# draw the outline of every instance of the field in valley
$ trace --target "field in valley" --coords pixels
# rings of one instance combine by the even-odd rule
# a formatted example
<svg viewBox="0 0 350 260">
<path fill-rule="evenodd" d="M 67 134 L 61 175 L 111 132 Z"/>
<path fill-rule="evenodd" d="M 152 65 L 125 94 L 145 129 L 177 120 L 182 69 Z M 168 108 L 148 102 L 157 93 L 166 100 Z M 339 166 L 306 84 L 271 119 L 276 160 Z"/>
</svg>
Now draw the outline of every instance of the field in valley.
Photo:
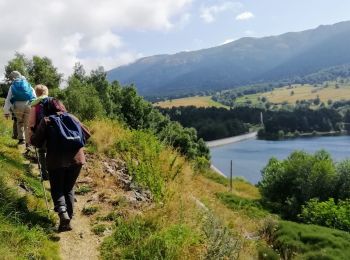
<svg viewBox="0 0 350 260">
<path fill-rule="evenodd" d="M 228 107 L 224 105 L 219 103 L 212 100 L 210 96 L 196 96 L 192 97 L 189 97 L 164 101 L 156 103 L 153 105 L 158 106 L 164 108 L 178 107 L 183 106 L 207 107 L 223 107 L 227 108 Z"/>
<path fill-rule="evenodd" d="M 332 82 L 327 85 L 318 85 L 316 86 L 307 84 L 303 85 L 299 85 L 299 84 L 275 89 L 269 92 L 249 95 L 244 96 L 236 99 L 236 104 L 242 104 L 246 103 L 257 104 L 264 96 L 267 100 L 267 101 L 273 104 L 281 104 L 285 102 L 290 104 L 294 104 L 298 101 L 315 99 L 319 98 L 321 102 L 327 104 L 328 100 L 336 101 L 344 99 L 350 99 L 350 83 L 344 83 L 343 84 Z"/>
</svg>

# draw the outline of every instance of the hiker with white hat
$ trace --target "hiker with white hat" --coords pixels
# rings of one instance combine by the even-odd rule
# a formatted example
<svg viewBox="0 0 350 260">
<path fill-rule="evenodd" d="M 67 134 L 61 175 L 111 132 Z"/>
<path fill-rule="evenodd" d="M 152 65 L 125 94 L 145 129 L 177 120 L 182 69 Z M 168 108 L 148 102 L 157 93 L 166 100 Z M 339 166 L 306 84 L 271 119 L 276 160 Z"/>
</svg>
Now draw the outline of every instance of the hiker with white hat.
<svg viewBox="0 0 350 260">
<path fill-rule="evenodd" d="M 17 134 L 18 144 L 26 144 L 28 147 L 29 141 L 29 129 L 28 125 L 30 110 L 30 104 L 36 97 L 35 91 L 24 77 L 17 71 L 12 71 L 9 76 L 10 80 L 12 80 L 12 83 L 5 101 L 4 110 L 4 114 L 6 118 L 10 117 L 12 111 L 17 121 Z"/>
</svg>

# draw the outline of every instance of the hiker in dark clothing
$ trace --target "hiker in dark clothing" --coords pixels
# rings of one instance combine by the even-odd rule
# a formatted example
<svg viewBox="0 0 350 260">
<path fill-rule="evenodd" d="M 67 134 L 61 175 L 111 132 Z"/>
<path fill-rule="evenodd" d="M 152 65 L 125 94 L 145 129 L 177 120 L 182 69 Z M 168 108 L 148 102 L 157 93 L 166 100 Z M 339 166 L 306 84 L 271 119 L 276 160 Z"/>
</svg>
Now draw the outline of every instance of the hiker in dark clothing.
<svg viewBox="0 0 350 260">
<path fill-rule="evenodd" d="M 31 102 L 31 107 L 29 117 L 29 140 L 35 131 L 41 120 L 44 116 L 43 112 L 44 103 L 47 101 L 49 92 L 48 88 L 44 85 L 40 84 L 36 85 L 34 89 L 37 97 L 38 98 Z M 46 145 L 45 143 L 42 147 L 38 148 L 37 149 L 38 160 L 41 166 L 40 171 L 40 177 L 44 180 L 48 180 L 48 175 L 46 167 Z"/>
<path fill-rule="evenodd" d="M 37 147 L 42 147 L 45 142 L 47 147 L 46 164 L 49 175 L 49 179 L 51 188 L 51 194 L 54 204 L 56 213 L 58 212 L 60 220 L 58 231 L 67 231 L 72 229 L 70 222 L 73 216 L 74 194 L 74 186 L 83 164 L 85 163 L 85 157 L 83 148 L 62 152 L 60 149 L 59 144 L 50 139 L 50 130 L 53 126 L 53 122 L 47 116 L 64 114 L 66 110 L 63 104 L 56 99 L 50 98 L 48 102 L 45 103 L 44 112 L 45 117 L 41 120 L 31 138 L 31 143 Z M 70 115 L 74 120 L 80 124 L 86 139 L 90 138 L 90 134 L 86 127 L 82 125 L 78 119 L 72 115 Z"/>
</svg>

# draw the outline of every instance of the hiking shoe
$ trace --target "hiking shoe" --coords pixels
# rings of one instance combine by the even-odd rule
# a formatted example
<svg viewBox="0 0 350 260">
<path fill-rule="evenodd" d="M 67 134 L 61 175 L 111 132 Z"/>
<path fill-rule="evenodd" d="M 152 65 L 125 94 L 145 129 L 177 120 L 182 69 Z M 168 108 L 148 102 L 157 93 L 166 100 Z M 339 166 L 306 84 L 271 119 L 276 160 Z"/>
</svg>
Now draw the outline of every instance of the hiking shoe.
<svg viewBox="0 0 350 260">
<path fill-rule="evenodd" d="M 58 232 L 63 232 L 72 230 L 72 228 L 70 224 L 71 219 L 70 218 L 67 212 L 66 211 L 64 212 L 59 213 L 60 223 L 59 222 Z"/>
<path fill-rule="evenodd" d="M 24 139 L 19 139 L 18 141 L 18 145 L 22 145 L 25 144 L 25 143 Z"/>
</svg>

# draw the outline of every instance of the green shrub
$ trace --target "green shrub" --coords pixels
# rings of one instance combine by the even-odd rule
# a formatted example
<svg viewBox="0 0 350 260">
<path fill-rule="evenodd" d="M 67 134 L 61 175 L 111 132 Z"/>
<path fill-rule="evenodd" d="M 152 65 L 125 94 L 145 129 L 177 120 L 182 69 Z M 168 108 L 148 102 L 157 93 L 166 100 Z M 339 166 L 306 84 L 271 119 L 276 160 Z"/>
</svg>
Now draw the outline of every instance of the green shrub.
<svg viewBox="0 0 350 260">
<path fill-rule="evenodd" d="M 75 191 L 75 194 L 82 195 L 83 195 L 92 191 L 92 188 L 88 185 L 83 185 L 79 186 Z"/>
<path fill-rule="evenodd" d="M 302 151 L 294 151 L 287 159 L 279 161 L 273 157 L 262 171 L 262 179 L 259 184 L 259 188 L 263 198 L 263 202 L 273 210 L 288 219 L 297 219 L 297 215 L 301 213 L 301 207 L 308 201 L 313 198 L 318 198 L 322 201 L 334 196 L 335 192 L 335 187 L 338 179 L 338 175 L 333 161 L 328 153 L 324 151 L 316 152 L 313 156 Z"/>
<path fill-rule="evenodd" d="M 107 228 L 108 227 L 104 224 L 96 224 L 98 225 L 94 225 L 92 228 L 92 232 L 96 235 L 100 236 L 103 235 L 103 234 Z"/>
<path fill-rule="evenodd" d="M 350 259 L 350 234 L 346 232 L 313 225 L 300 224 L 293 222 L 285 221 L 281 221 L 276 227 L 275 229 L 271 229 L 272 233 L 270 236 L 272 239 L 271 243 L 274 249 L 278 251 L 282 259 Z"/>
<path fill-rule="evenodd" d="M 99 207 L 97 206 L 92 205 L 94 206 L 86 206 L 82 209 L 82 213 L 85 215 L 92 215 L 96 213 L 99 209 Z"/>
<path fill-rule="evenodd" d="M 336 165 L 337 172 L 339 176 L 338 179 L 336 187 L 336 196 L 333 196 L 337 199 L 345 200 L 350 198 L 350 161 L 349 159 L 341 162 Z"/>
<path fill-rule="evenodd" d="M 306 205 L 302 207 L 302 211 L 299 216 L 302 221 L 309 224 L 315 224 L 347 231 L 350 231 L 350 200 L 340 201 L 336 204 L 333 198 L 330 198 L 328 201 L 320 202 L 316 199 L 310 200 Z"/>
</svg>

